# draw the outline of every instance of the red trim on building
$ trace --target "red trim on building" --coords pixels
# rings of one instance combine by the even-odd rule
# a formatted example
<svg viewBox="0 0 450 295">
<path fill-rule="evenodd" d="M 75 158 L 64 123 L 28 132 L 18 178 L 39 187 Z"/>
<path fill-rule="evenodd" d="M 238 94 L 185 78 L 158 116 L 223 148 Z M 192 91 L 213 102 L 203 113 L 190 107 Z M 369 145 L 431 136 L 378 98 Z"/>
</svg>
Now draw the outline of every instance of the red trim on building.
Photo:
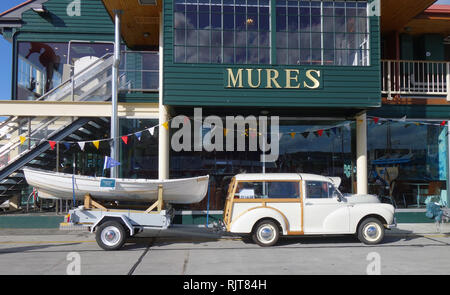
<svg viewBox="0 0 450 295">
<path fill-rule="evenodd" d="M 28 4 L 35 1 L 36 0 L 27 0 L 29 1 L 25 1 L 25 2 L 18 5 L 1 13 L 0 12 L 0 17 L 5 15 L 11 12 Z"/>
</svg>

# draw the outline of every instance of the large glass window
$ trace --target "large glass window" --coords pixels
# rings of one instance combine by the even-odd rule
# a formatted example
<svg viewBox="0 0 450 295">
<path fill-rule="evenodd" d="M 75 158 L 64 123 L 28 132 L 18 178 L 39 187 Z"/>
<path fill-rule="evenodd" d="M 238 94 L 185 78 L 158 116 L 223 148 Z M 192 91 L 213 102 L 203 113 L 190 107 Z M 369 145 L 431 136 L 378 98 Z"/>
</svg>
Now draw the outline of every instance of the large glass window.
<svg viewBox="0 0 450 295">
<path fill-rule="evenodd" d="M 376 123 L 370 120 L 368 124 L 368 153 L 369 177 L 369 192 L 378 195 L 387 202 L 393 203 L 399 208 L 412 208 L 423 207 L 430 202 L 445 203 L 447 196 L 446 182 L 447 178 L 447 127 L 440 126 L 440 122 L 426 121 L 408 121 L 404 122 L 388 120 L 381 120 Z"/>
<path fill-rule="evenodd" d="M 28 42 L 18 42 L 18 49 L 17 72 L 17 85 L 16 98 L 22 100 L 33 100 L 61 84 L 63 80 L 69 78 L 71 68 L 63 65 L 70 64 L 74 67 L 75 73 L 85 68 L 88 64 L 110 52 L 113 53 L 113 44 L 109 43 L 92 43 L 78 42 L 64 43 Z"/>
<path fill-rule="evenodd" d="M 182 63 L 218 63 L 241 64 L 270 64 L 270 0 L 176 0 L 174 8 L 174 61 Z"/>
<path fill-rule="evenodd" d="M 174 61 L 183 63 L 275 64 L 300 65 L 311 65 L 369 66 L 370 57 L 367 1 L 320 1 L 276 0 L 276 5 L 272 8 L 269 0 L 176 0 L 174 6 Z M 276 62 L 271 59 L 272 50 L 276 50 Z M 271 31 L 275 31 L 275 35 L 271 36 Z M 270 15 L 275 13 L 275 19 Z M 274 49 L 271 44 L 276 44 Z"/>
<path fill-rule="evenodd" d="M 367 3 L 352 1 L 341 2 L 329 1 L 300 1 L 276 0 L 276 6 L 277 64 L 300 64 L 359 66 L 369 66 L 369 39 L 367 11 Z"/>
<path fill-rule="evenodd" d="M 226 143 L 226 137 L 234 137 L 234 151 L 228 150 L 225 146 L 223 151 L 206 151 L 205 139 L 206 135 L 203 131 L 203 147 L 201 151 L 195 151 L 195 140 L 190 141 L 191 151 L 176 151 L 172 149 L 170 153 L 170 178 L 177 178 L 210 175 L 210 185 L 209 204 L 211 210 L 222 210 L 224 205 L 228 186 L 233 176 L 240 173 L 261 173 L 264 169 L 266 173 L 309 173 L 341 178 L 341 184 L 339 190 L 345 193 L 352 193 L 356 185 L 356 168 L 353 147 L 355 125 L 353 121 L 297 120 L 293 118 L 285 118 L 281 117 L 279 131 L 281 135 L 279 142 L 279 157 L 275 162 L 261 163 L 261 150 L 251 151 L 249 147 L 252 136 L 250 131 L 245 134 L 227 129 L 224 133 L 223 142 Z M 297 194 L 297 187 L 289 186 L 290 182 L 279 185 L 287 187 L 276 188 L 275 182 L 273 187 L 263 187 L 260 182 L 246 182 L 247 190 L 236 196 L 240 198 L 260 198 L 264 196 L 271 197 L 287 198 Z M 191 205 L 176 205 L 179 209 L 203 210 L 207 207 L 208 197 L 200 203 Z M 245 140 L 245 150 L 240 152 L 237 148 L 237 142 L 241 137 Z M 175 128 L 169 131 L 172 137 L 179 129 Z M 193 136 L 195 131 L 193 122 L 191 122 Z M 225 125 L 225 117 L 221 118 Z M 242 192 L 238 189 L 238 193 Z"/>
</svg>

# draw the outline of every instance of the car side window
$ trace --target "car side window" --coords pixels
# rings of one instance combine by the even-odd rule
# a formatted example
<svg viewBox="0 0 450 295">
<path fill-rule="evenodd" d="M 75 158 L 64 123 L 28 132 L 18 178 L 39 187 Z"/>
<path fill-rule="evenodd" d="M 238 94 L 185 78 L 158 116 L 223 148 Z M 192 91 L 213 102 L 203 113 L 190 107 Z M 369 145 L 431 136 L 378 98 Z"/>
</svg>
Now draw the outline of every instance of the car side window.
<svg viewBox="0 0 450 295">
<path fill-rule="evenodd" d="M 272 181 L 268 182 L 239 182 L 235 194 L 235 198 L 241 199 L 280 198 L 300 198 L 299 187 L 299 182 L 291 182 Z"/>
<path fill-rule="evenodd" d="M 334 188 L 332 184 L 327 182 L 317 181 L 307 181 L 306 184 L 306 197 L 308 198 L 319 199 L 332 198 L 334 193 Z"/>
</svg>

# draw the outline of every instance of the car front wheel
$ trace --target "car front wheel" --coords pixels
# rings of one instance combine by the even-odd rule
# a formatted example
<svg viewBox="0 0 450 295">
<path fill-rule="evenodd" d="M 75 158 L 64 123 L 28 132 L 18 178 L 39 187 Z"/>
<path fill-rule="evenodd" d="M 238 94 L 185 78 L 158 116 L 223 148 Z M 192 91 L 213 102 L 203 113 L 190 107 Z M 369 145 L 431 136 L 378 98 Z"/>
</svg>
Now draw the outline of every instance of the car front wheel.
<svg viewBox="0 0 450 295">
<path fill-rule="evenodd" d="M 374 218 L 368 218 L 364 220 L 363 220 L 359 226 L 358 229 L 358 239 L 363 243 L 369 245 L 374 245 L 380 243 L 383 239 L 385 230 L 383 224 L 378 219 Z"/>
</svg>

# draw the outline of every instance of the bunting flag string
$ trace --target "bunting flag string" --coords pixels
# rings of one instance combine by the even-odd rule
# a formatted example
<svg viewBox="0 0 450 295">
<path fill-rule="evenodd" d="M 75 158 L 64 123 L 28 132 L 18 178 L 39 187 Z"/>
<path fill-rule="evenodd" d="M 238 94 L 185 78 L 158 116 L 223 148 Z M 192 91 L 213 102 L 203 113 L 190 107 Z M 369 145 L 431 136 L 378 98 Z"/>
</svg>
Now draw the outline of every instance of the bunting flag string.
<svg viewBox="0 0 450 295">
<path fill-rule="evenodd" d="M 416 121 L 407 119 L 406 115 L 400 118 L 384 118 L 373 116 L 367 116 L 367 121 L 369 125 L 371 121 L 374 125 L 382 125 L 388 122 L 398 122 L 405 123 L 405 129 L 413 125 L 418 126 L 425 125 L 440 126 L 442 127 L 448 125 L 446 120 L 439 122 L 435 121 L 431 122 Z M 59 141 L 45 140 L 19 135 L 20 145 L 23 145 L 27 139 L 32 140 L 39 140 L 43 142 L 47 141 L 53 151 L 56 145 L 56 144 L 63 143 L 66 149 L 69 150 L 73 144 L 78 144 L 79 148 L 84 151 L 86 143 L 92 143 L 95 148 L 99 150 L 100 142 L 106 141 L 110 142 L 116 138 L 99 139 L 88 141 Z M 298 133 L 305 139 L 307 139 L 311 133 L 318 137 L 322 137 L 324 133 L 329 137 L 333 134 L 336 135 L 341 132 L 341 128 L 351 129 L 350 122 L 346 122 L 328 128 L 314 129 L 298 132 L 293 131 L 289 132 L 291 138 L 295 138 Z M 173 119 L 171 119 L 163 123 L 132 133 L 120 136 L 121 140 L 128 145 L 130 136 L 135 136 L 139 142 L 142 139 L 143 131 L 148 131 L 151 136 L 155 136 L 155 128 L 163 126 L 167 130 L 169 130 L 169 122 Z M 243 136 L 249 136 L 252 138 L 263 135 L 276 135 L 273 132 L 261 133 L 254 128 L 248 128 L 244 130 L 236 130 L 222 127 L 224 136 L 228 135 L 230 131 L 239 133 Z M 183 122 L 186 124 L 191 121 L 199 121 L 186 115 Z M 278 139 L 282 137 L 281 133 L 277 133 L 280 135 Z M 201 122 L 202 126 L 204 126 L 202 120 Z"/>
<path fill-rule="evenodd" d="M 446 120 L 441 121 L 437 124 L 436 121 L 432 122 L 428 122 L 411 120 L 407 120 L 407 116 L 402 116 L 404 117 L 393 119 L 395 118 L 383 118 L 372 116 L 368 116 L 368 120 L 369 118 L 374 124 L 378 125 L 382 125 L 386 123 L 387 122 L 397 122 L 406 123 L 405 128 L 409 127 L 412 123 L 413 124 L 417 126 L 425 125 L 434 126 L 444 126 L 448 123 L 447 122 Z"/>
<path fill-rule="evenodd" d="M 83 152 L 86 144 L 87 143 L 92 143 L 98 150 L 101 142 L 107 141 L 108 142 L 113 140 L 116 138 L 111 138 L 99 139 L 87 141 L 57 141 L 45 140 L 40 138 L 36 138 L 23 136 L 19 136 L 20 142 L 22 146 L 27 139 L 43 142 L 47 141 L 50 145 L 52 151 L 56 145 L 56 144 L 63 143 L 67 150 L 70 149 L 72 144 L 77 144 Z M 168 130 L 170 119 L 169 121 L 133 133 L 119 136 L 126 145 L 128 142 L 128 137 L 135 135 L 140 142 L 144 131 L 149 131 L 150 135 L 154 137 L 154 131 L 156 127 L 160 127 L 161 125 Z"/>
</svg>

